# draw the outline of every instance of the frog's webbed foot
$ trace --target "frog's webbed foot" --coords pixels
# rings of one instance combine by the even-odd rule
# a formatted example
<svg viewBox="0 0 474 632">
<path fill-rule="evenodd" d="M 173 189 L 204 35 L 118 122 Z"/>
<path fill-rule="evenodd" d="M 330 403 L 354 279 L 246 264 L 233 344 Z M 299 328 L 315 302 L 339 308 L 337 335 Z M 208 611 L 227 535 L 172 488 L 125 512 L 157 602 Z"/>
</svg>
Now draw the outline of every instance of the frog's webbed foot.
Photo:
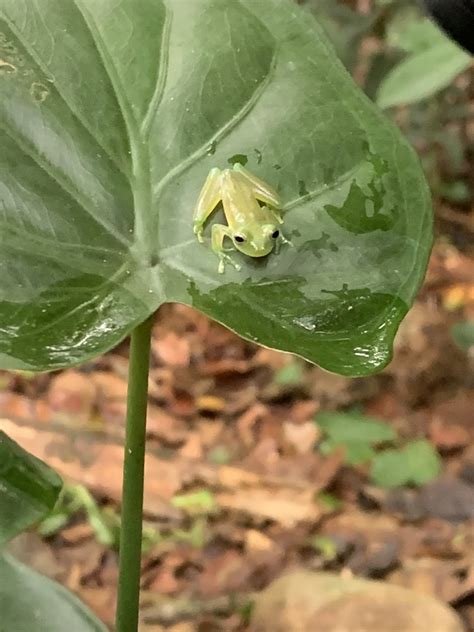
<svg viewBox="0 0 474 632">
<path fill-rule="evenodd" d="M 286 238 L 280 233 L 280 234 L 275 245 L 275 254 L 279 254 L 282 245 L 286 244 L 292 247 L 294 246 L 292 242 Z"/>
<path fill-rule="evenodd" d="M 234 261 L 229 255 L 225 254 L 225 252 L 221 252 L 217 253 L 220 260 L 219 263 L 218 268 L 218 272 L 222 275 L 225 271 L 225 264 L 227 263 L 233 266 L 237 271 L 241 271 L 241 265 Z"/>
<path fill-rule="evenodd" d="M 225 264 L 227 263 L 233 266 L 236 270 L 240 270 L 241 266 L 237 263 L 226 253 L 235 249 L 231 248 L 224 248 L 224 241 L 225 237 L 232 238 L 232 234 L 229 228 L 223 225 L 215 224 L 212 228 L 212 250 L 219 258 L 218 272 L 222 274 L 225 270 Z"/>
<path fill-rule="evenodd" d="M 196 220 L 193 224 L 193 231 L 197 238 L 200 243 L 204 242 L 203 234 L 204 226 L 204 222 L 203 222 Z"/>
</svg>

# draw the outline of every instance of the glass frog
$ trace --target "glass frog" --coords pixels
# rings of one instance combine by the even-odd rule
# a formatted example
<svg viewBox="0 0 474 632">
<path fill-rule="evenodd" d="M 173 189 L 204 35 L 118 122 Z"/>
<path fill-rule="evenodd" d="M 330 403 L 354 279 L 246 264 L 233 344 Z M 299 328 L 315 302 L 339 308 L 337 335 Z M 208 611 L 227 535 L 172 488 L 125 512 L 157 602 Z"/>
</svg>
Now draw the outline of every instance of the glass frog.
<svg viewBox="0 0 474 632">
<path fill-rule="evenodd" d="M 278 195 L 270 186 L 250 173 L 241 164 L 235 163 L 232 169 L 221 170 L 217 168 L 211 170 L 201 191 L 194 213 L 194 231 L 199 242 L 203 243 L 203 229 L 206 221 L 221 201 L 228 225 L 216 224 L 212 226 L 211 248 L 219 258 L 218 272 L 223 274 L 226 261 L 240 271 L 241 266 L 232 260 L 227 252 L 235 248 L 224 248 L 224 241 L 227 236 L 233 243 L 236 249 L 249 257 L 262 257 L 267 255 L 276 247 L 277 252 L 281 243 L 289 243 L 282 235 L 276 224 L 284 223 L 279 213 L 280 201 Z"/>
</svg>

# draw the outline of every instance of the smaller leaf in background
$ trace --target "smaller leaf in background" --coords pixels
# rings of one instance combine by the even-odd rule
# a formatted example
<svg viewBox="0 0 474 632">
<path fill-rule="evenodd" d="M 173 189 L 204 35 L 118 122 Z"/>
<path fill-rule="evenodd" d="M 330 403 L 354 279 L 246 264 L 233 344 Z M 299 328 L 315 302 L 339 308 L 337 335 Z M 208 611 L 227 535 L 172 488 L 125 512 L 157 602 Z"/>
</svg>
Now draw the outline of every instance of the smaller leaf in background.
<svg viewBox="0 0 474 632">
<path fill-rule="evenodd" d="M 372 463 L 371 478 L 377 486 L 389 488 L 410 484 L 420 486 L 431 481 L 439 475 L 441 466 L 439 455 L 428 441 L 420 440 L 411 443 L 398 450 L 386 450 L 376 455 Z"/>
<path fill-rule="evenodd" d="M 465 351 L 469 351 L 474 345 L 474 321 L 462 321 L 457 323 L 453 326 L 451 330 L 451 334 L 456 344 L 460 348 Z"/>
<path fill-rule="evenodd" d="M 371 445 L 371 444 L 366 441 L 350 440 L 343 442 L 329 439 L 322 442 L 319 447 L 322 454 L 326 455 L 330 455 L 339 447 L 343 444 L 344 450 L 344 463 L 351 465 L 358 465 L 372 460 L 375 455 L 375 451 Z"/>
<path fill-rule="evenodd" d="M 4 432 L 0 431 L 0 546 L 21 532 L 39 521 L 53 509 L 62 487 L 62 480 L 54 471 L 41 461 L 24 450 L 7 436 Z"/>
<path fill-rule="evenodd" d="M 431 48 L 409 56 L 398 64 L 385 78 L 379 86 L 376 101 L 381 108 L 388 108 L 400 105 L 412 104 L 432 96 L 449 86 L 453 80 L 471 65 L 471 57 L 452 42 L 446 38 L 444 42 L 438 43 Z"/>
<path fill-rule="evenodd" d="M 440 44 L 446 42 L 446 37 L 438 27 L 429 18 L 420 18 L 420 12 L 414 7 L 410 7 L 404 12 L 400 12 L 390 23 L 387 30 L 387 43 L 391 46 L 398 48 L 408 53 L 419 53 L 425 50 L 431 49 Z"/>
<path fill-rule="evenodd" d="M 73 516 L 81 510 L 81 505 L 77 497 L 71 497 L 70 492 L 70 486 L 65 484 L 52 511 L 37 525 L 36 529 L 37 533 L 43 537 L 50 537 L 57 533 L 67 525 Z"/>
<path fill-rule="evenodd" d="M 72 594 L 58 584 L 28 568 L 10 556 L 4 555 L 0 557 L 0 631 L 5 632 L 65 632 L 106 632 L 107 628 L 93 615 L 91 611 Z"/>
<path fill-rule="evenodd" d="M 396 439 L 396 433 L 387 423 L 355 412 L 322 412 L 317 415 L 315 419 L 317 424 L 330 438 L 341 442 L 350 441 L 364 441 L 371 444 L 381 443 L 387 441 L 392 441 Z"/>
<path fill-rule="evenodd" d="M 103 508 L 99 506 L 94 498 L 83 485 L 65 485 L 58 502 L 52 511 L 38 526 L 37 530 L 40 535 L 47 537 L 56 533 L 66 526 L 73 516 L 80 512 L 84 512 L 89 523 L 92 528 L 99 543 L 109 548 L 118 548 L 120 524 L 120 517 L 110 508 Z"/>
<path fill-rule="evenodd" d="M 375 454 L 373 446 L 382 443 L 396 440 L 396 432 L 386 423 L 357 413 L 324 412 L 318 414 L 315 419 L 316 423 L 328 437 L 319 446 L 321 452 L 327 455 L 333 453 L 338 447 L 343 446 L 345 450 L 345 462 L 352 465 L 357 465 L 371 460 Z"/>
</svg>

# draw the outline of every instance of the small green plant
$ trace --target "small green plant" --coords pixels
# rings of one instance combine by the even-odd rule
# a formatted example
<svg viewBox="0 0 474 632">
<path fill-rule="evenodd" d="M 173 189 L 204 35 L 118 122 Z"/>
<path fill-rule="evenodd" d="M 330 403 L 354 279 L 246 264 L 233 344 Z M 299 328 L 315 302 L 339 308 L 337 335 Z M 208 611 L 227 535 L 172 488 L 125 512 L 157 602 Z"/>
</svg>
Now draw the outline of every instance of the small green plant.
<svg viewBox="0 0 474 632">
<path fill-rule="evenodd" d="M 84 513 L 87 520 L 94 532 L 96 538 L 99 543 L 109 548 L 118 548 L 120 529 L 120 519 L 111 507 L 101 508 L 94 498 L 84 486 L 65 484 L 54 508 L 37 527 L 38 533 L 44 537 L 48 537 L 56 533 L 66 526 L 73 517 L 80 513 Z"/>
<path fill-rule="evenodd" d="M 383 451 L 375 455 L 372 462 L 371 477 L 374 483 L 379 486 L 388 488 L 406 485 L 422 485 L 436 478 L 440 472 L 440 458 L 430 443 L 424 440 L 419 440 L 410 443 L 398 450 L 392 449 Z"/>
<path fill-rule="evenodd" d="M 357 413 L 346 413 L 326 412 L 317 415 L 315 421 L 326 437 L 319 445 L 319 450 L 324 454 L 329 454 L 342 447 L 344 451 L 345 462 L 351 465 L 370 463 L 370 478 L 379 487 L 393 487 L 405 485 L 422 485 L 437 477 L 440 471 L 440 458 L 431 444 L 424 440 L 413 441 L 400 448 L 381 449 L 380 445 L 397 442 L 398 438 L 394 430 L 386 423 Z"/>
<path fill-rule="evenodd" d="M 333 561 L 337 556 L 337 547 L 334 539 L 328 536 L 315 536 L 311 541 L 313 548 L 327 561 Z"/>
<path fill-rule="evenodd" d="M 316 422 L 326 436 L 325 440 L 321 442 L 319 449 L 324 454 L 330 454 L 342 445 L 345 451 L 345 459 L 348 464 L 355 465 L 372 460 L 375 455 L 375 447 L 380 444 L 396 440 L 396 434 L 392 428 L 385 423 L 357 413 L 324 412 L 317 415 Z"/>
<path fill-rule="evenodd" d="M 171 501 L 172 505 L 178 508 L 184 509 L 188 513 L 192 515 L 207 515 L 215 512 L 218 506 L 212 493 L 208 489 L 203 489 L 198 491 L 174 496 Z"/>
</svg>

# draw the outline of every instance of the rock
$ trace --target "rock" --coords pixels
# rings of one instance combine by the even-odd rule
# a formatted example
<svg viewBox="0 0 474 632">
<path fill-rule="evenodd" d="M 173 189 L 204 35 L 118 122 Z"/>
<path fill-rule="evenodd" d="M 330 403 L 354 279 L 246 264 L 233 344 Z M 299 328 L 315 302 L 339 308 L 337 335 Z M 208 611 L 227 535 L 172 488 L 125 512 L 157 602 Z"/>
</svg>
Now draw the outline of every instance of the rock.
<svg viewBox="0 0 474 632">
<path fill-rule="evenodd" d="M 460 479 L 444 477 L 434 481 L 424 486 L 420 491 L 420 501 L 427 515 L 456 523 L 474 518 L 474 487 Z"/>
<path fill-rule="evenodd" d="M 463 464 L 459 473 L 459 477 L 465 482 L 474 487 L 474 459 L 473 461 L 469 461 Z"/>
<path fill-rule="evenodd" d="M 47 396 L 48 404 L 55 413 L 63 414 L 73 416 L 76 420 L 87 421 L 91 419 L 93 413 L 97 395 L 97 389 L 90 376 L 73 369 L 71 369 L 57 375 L 52 379 Z"/>
<path fill-rule="evenodd" d="M 454 611 L 434 598 L 386 583 L 338 576 L 330 573 L 312 573 L 308 571 L 296 571 L 278 579 L 257 596 L 252 619 L 252 632 L 419 632 L 423 630 L 435 630 L 439 632 L 464 632 L 464 627 Z"/>
</svg>

